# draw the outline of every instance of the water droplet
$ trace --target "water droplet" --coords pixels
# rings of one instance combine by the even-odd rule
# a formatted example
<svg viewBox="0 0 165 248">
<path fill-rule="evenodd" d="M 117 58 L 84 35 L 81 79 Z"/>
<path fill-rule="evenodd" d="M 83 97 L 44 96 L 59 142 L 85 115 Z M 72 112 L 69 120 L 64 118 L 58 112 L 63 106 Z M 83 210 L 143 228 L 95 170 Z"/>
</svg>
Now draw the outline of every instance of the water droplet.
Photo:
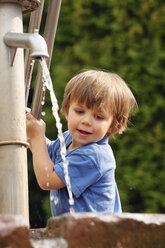
<svg viewBox="0 0 165 248">
<path fill-rule="evenodd" d="M 74 207 L 70 207 L 70 213 L 75 213 L 74 209 L 72 208 Z"/>
<path fill-rule="evenodd" d="M 48 183 L 47 181 L 46 186 L 49 187 L 49 182 Z"/>
<path fill-rule="evenodd" d="M 41 102 L 42 107 L 45 103 L 44 101 L 41 101 Z"/>
<path fill-rule="evenodd" d="M 69 180 L 69 176 L 67 174 L 65 178 L 66 180 L 67 182 Z"/>
<path fill-rule="evenodd" d="M 74 199 L 72 198 L 73 199 L 69 199 L 69 203 L 70 205 L 74 205 Z"/>
<path fill-rule="evenodd" d="M 57 205 L 59 201 L 58 197 L 56 196 L 54 199 L 54 204 Z"/>
<path fill-rule="evenodd" d="M 42 116 L 45 116 L 46 113 L 43 111 L 41 113 Z"/>
<path fill-rule="evenodd" d="M 55 200 L 54 199 L 54 195 L 51 195 L 50 198 L 51 201 Z"/>
</svg>

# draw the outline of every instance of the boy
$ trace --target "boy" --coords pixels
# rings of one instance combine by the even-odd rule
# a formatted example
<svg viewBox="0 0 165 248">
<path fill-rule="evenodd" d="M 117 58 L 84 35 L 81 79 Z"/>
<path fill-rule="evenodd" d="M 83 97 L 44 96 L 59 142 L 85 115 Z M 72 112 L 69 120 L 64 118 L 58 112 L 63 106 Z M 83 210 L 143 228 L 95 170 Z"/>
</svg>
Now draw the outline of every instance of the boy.
<svg viewBox="0 0 165 248">
<path fill-rule="evenodd" d="M 68 167 L 74 201 L 73 208 L 75 212 L 121 212 L 121 206 L 120 199 L 115 179 L 115 159 L 112 150 L 108 143 L 108 137 L 111 137 L 118 133 L 122 133 L 126 128 L 129 116 L 133 110 L 137 107 L 136 101 L 131 91 L 126 84 L 118 75 L 98 70 L 88 70 L 73 77 L 66 86 L 62 106 L 62 112 L 65 116 L 68 123 L 68 130 L 64 134 L 65 143 L 67 150 L 66 158 L 69 164 Z M 59 139 L 53 141 L 47 145 L 45 134 L 45 124 L 42 120 L 38 121 L 29 113 L 26 114 L 27 122 L 27 137 L 30 138 L 30 146 L 33 156 L 33 164 L 35 173 L 39 186 L 45 190 L 51 190 L 51 208 L 53 216 L 57 216 L 66 212 L 69 212 L 70 206 L 68 202 L 68 194 L 64 174 L 63 164 L 60 153 L 60 144 Z"/>
</svg>

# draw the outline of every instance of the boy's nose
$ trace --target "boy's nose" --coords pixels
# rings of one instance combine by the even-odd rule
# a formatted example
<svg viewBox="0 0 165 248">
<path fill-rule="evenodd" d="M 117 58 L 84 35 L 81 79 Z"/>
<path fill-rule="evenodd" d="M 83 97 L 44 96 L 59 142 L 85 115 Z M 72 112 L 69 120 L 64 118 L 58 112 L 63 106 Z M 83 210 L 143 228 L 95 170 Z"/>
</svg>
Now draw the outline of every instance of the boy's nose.
<svg viewBox="0 0 165 248">
<path fill-rule="evenodd" d="M 91 125 L 92 122 L 91 115 L 88 114 L 86 115 L 82 118 L 82 123 L 85 125 Z"/>
</svg>

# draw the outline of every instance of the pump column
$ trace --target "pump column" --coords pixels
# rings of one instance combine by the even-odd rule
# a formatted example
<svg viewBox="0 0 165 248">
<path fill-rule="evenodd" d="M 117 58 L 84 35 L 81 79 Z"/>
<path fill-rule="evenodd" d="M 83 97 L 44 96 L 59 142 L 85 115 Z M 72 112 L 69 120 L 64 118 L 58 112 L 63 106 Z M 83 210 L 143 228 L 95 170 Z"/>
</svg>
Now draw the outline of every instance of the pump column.
<svg viewBox="0 0 165 248">
<path fill-rule="evenodd" d="M 25 108 L 24 71 L 24 60 L 23 49 L 18 49 L 15 57 L 13 66 L 11 66 L 11 61 L 9 49 L 5 44 L 3 40 L 6 33 L 10 31 L 21 33 L 23 32 L 22 7 L 20 4 L 12 3 L 4 3 L 6 1 L 2 1 L 3 3 L 0 3 L 0 58 L 0 129 L 0 214 L 7 214 L 22 215 L 27 221 L 29 224 L 29 214 L 28 191 L 27 163 L 26 140 L 26 131 Z"/>
</svg>

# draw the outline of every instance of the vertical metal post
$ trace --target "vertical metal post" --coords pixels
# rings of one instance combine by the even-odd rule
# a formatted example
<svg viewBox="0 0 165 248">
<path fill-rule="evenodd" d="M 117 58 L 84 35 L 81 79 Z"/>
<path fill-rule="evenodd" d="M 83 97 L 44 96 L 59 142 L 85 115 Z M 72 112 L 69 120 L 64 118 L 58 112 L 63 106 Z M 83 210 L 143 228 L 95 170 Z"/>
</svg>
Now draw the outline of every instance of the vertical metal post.
<svg viewBox="0 0 165 248">
<path fill-rule="evenodd" d="M 48 68 L 50 68 L 51 60 L 54 44 L 55 38 L 58 22 L 60 12 L 61 4 L 62 0 L 51 0 L 49 4 L 48 12 L 46 22 L 45 28 L 45 32 L 44 36 L 48 47 L 49 58 L 47 61 Z M 32 112 L 34 116 L 38 119 L 40 119 L 42 108 L 41 102 L 45 93 L 44 94 L 42 83 L 42 72 L 40 64 L 38 68 L 38 69 L 36 85 L 33 99 L 32 108 Z"/>
<path fill-rule="evenodd" d="M 26 107 L 28 104 L 28 100 L 31 83 L 33 69 L 34 65 L 34 61 L 30 56 L 30 51 L 28 50 L 26 50 L 25 61 L 25 103 Z M 29 27 L 28 32 L 33 34 L 35 29 L 39 30 L 40 28 L 40 27 L 42 16 L 45 0 L 40 0 L 41 4 L 39 8 L 35 11 L 31 13 Z"/>
<path fill-rule="evenodd" d="M 9 48 L 4 43 L 3 39 L 5 34 L 9 31 L 23 33 L 23 26 L 21 5 L 14 3 L 0 3 L 0 55 L 0 128 L 0 214 L 16 214 L 21 215 L 29 222 L 28 186 L 27 167 L 27 154 L 25 145 L 26 137 L 25 107 L 24 72 L 24 60 L 23 49 L 17 49 L 17 51 L 13 66 L 10 65 L 11 58 L 10 57 Z"/>
</svg>

